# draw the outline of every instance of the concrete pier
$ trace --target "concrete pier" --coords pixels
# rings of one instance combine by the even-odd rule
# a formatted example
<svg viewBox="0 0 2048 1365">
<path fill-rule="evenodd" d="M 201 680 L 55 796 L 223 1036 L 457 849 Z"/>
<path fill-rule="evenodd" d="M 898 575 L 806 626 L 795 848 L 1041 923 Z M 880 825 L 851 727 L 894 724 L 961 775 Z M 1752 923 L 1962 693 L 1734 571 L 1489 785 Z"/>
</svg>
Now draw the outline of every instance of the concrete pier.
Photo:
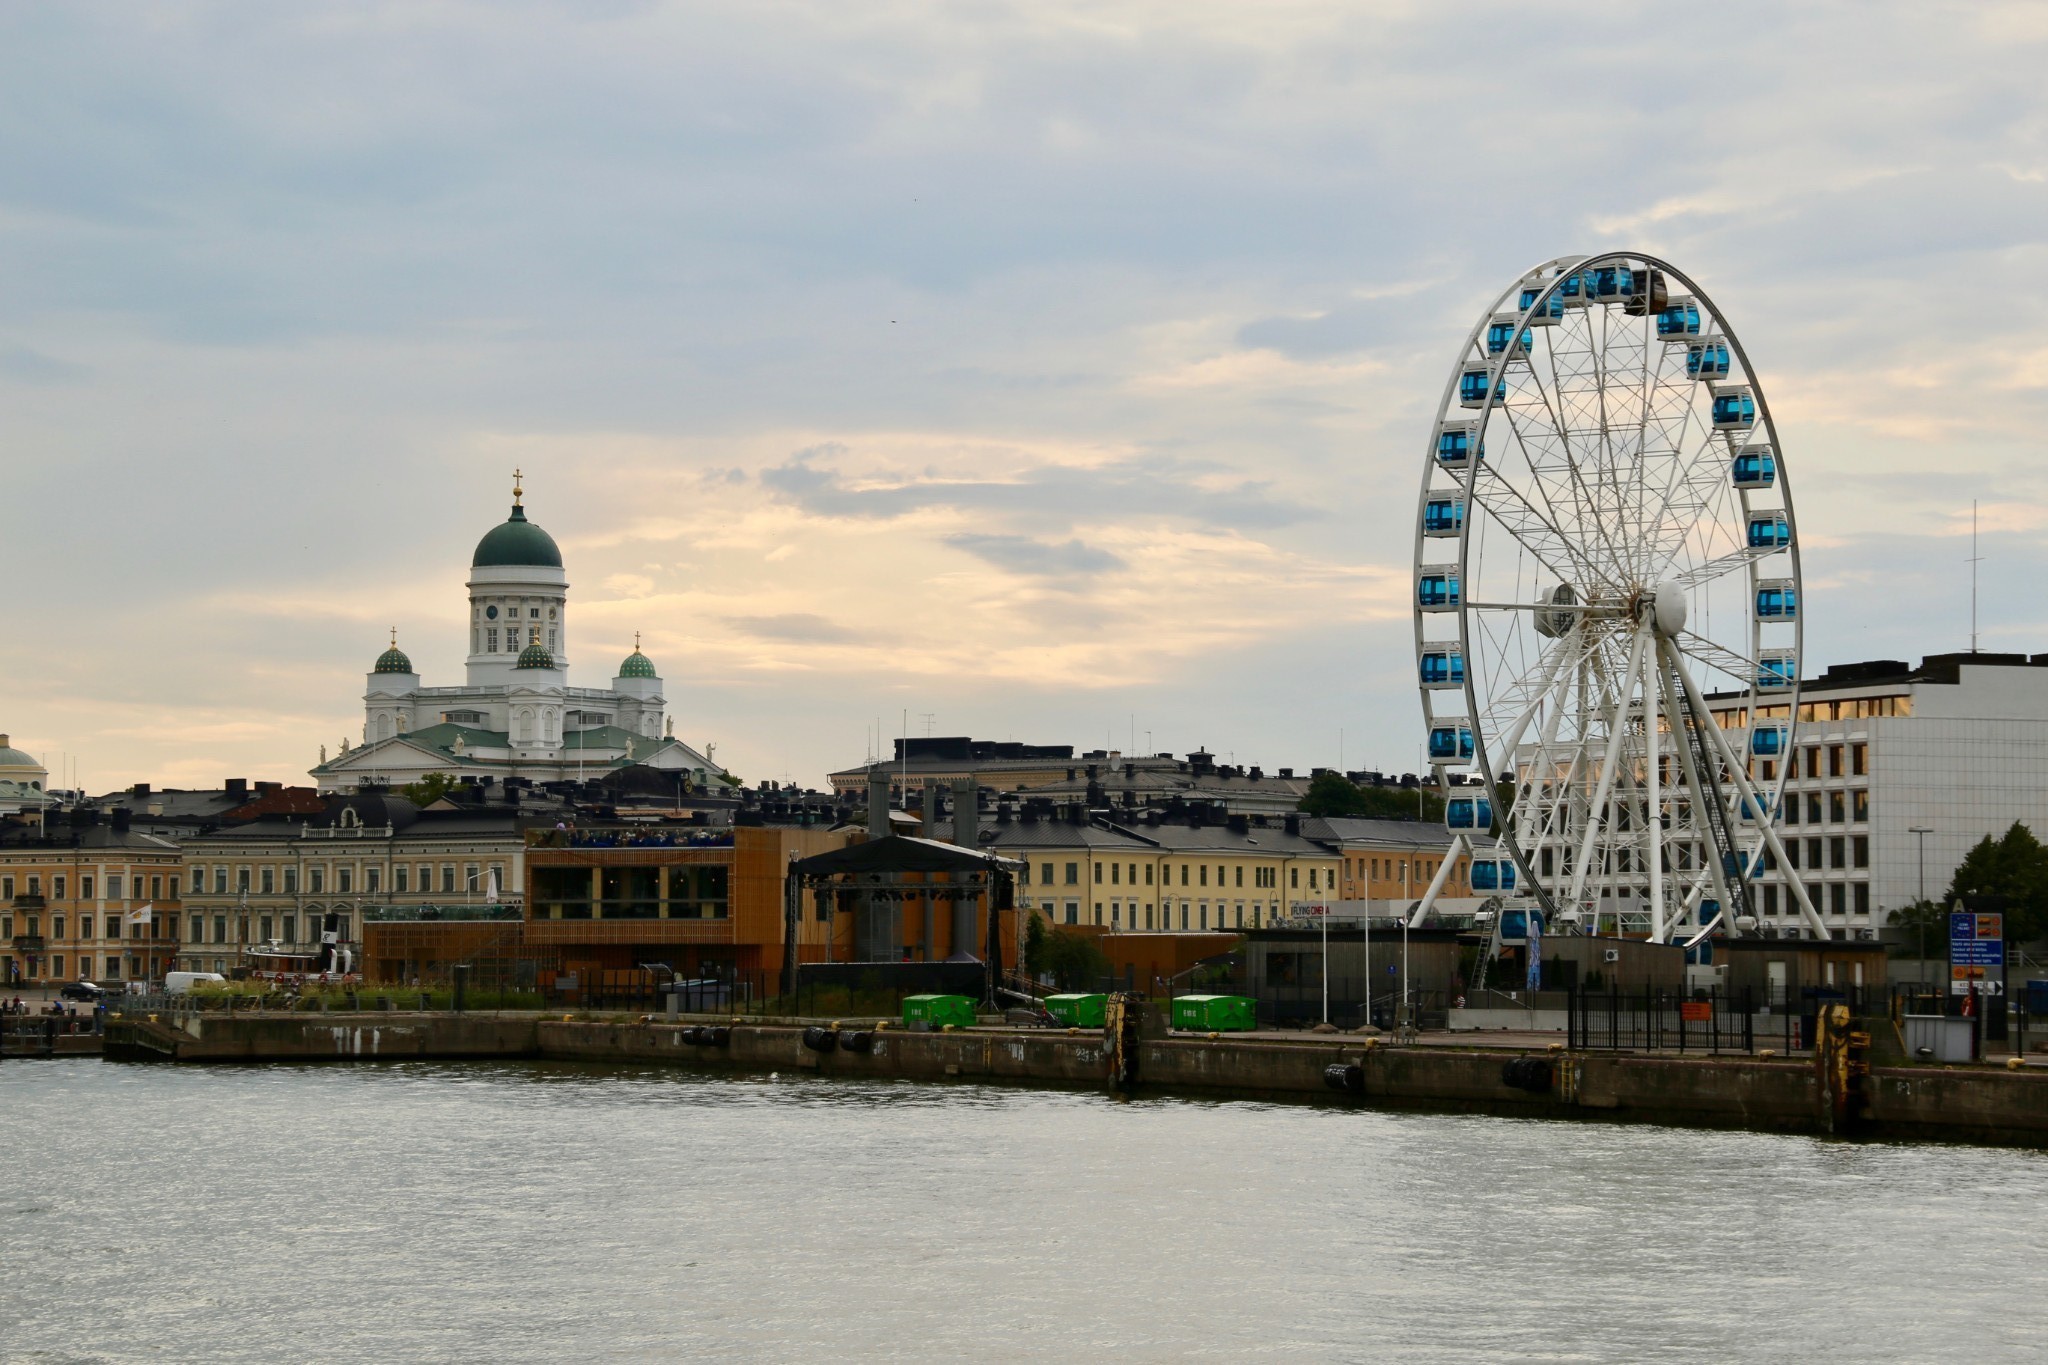
<svg viewBox="0 0 2048 1365">
<path fill-rule="evenodd" d="M 1108 1047 L 1101 1033 L 989 1028 L 947 1033 L 847 1027 L 825 1051 L 806 1045 L 804 1025 L 723 1020 L 633 1023 L 518 1014 L 426 1014 L 396 1017 L 386 1014 L 188 1015 L 169 1021 L 115 1019 L 107 1027 L 108 1057 L 196 1062 L 524 1058 L 939 1082 L 954 1080 L 1098 1087 L 1106 1083 Z M 1175 1036 L 1141 1041 L 1138 1071 L 1140 1089 L 1250 1097 L 1304 1097 L 1340 1104 L 1409 1106 L 1554 1118 L 1600 1118 L 1770 1131 L 1829 1133 L 1838 1127 L 1820 1069 L 1813 1061 L 1743 1056 L 1687 1057 L 1483 1047 L 1386 1047 L 1354 1037 L 1311 1036 L 1288 1040 Z M 1873 1068 L 1857 1136 L 2048 1146 L 2048 1070 L 1894 1065 Z M 1517 1060 L 1543 1083 L 1509 1084 Z M 858 1030 L 866 1051 L 840 1046 L 838 1040 Z M 722 1042 L 690 1041 L 715 1022 Z M 1357 1068 L 1331 1077 L 1331 1066 Z"/>
</svg>

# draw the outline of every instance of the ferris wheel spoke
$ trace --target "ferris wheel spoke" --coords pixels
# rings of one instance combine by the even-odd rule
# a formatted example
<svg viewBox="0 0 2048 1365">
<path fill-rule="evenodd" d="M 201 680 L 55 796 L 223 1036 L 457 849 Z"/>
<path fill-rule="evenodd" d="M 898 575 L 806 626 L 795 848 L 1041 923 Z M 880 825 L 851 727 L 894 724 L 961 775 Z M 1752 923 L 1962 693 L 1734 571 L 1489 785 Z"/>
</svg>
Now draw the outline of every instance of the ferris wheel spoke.
<svg viewBox="0 0 2048 1365">
<path fill-rule="evenodd" d="M 1746 688 L 1753 683 L 1756 671 L 1755 662 L 1745 656 L 1689 630 L 1682 630 L 1672 640 L 1672 647 L 1682 655 L 1693 659 L 1733 678 Z"/>
</svg>

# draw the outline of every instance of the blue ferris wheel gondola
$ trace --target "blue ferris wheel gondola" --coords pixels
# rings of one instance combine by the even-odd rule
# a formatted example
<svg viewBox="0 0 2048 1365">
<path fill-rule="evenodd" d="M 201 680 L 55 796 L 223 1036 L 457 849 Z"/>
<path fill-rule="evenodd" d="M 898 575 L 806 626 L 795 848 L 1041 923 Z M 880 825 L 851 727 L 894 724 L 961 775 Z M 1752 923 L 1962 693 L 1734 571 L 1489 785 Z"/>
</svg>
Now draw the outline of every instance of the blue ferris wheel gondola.
<svg viewBox="0 0 2048 1365">
<path fill-rule="evenodd" d="M 1460 377 L 1459 392 L 1461 406 L 1468 408 L 1482 408 L 1487 406 L 1487 387 L 1491 367 L 1475 364 L 1466 368 Z M 1504 402 L 1507 395 L 1506 383 L 1504 378 L 1494 385 L 1494 402 Z"/>
<path fill-rule="evenodd" d="M 1482 832 L 1492 829 L 1493 817 L 1490 799 L 1484 795 L 1472 794 L 1453 794 L 1445 802 L 1445 823 L 1448 830 L 1455 832 Z"/>
<path fill-rule="evenodd" d="M 1626 298 L 1635 292 L 1635 274 L 1628 266 L 1604 266 L 1591 271 L 1591 292 L 1595 298 L 1604 301 Z"/>
<path fill-rule="evenodd" d="M 1790 579 L 1759 580 L 1756 596 L 1756 615 L 1760 621 L 1794 621 L 1798 614 L 1797 589 Z"/>
<path fill-rule="evenodd" d="M 1712 404 L 1712 426 L 1719 431 L 1747 430 L 1754 425 L 1756 413 L 1754 398 L 1747 385 L 1729 387 L 1716 394 Z"/>
<path fill-rule="evenodd" d="M 1452 766 L 1470 763 L 1474 754 L 1473 734 L 1469 725 L 1461 721 L 1433 725 L 1429 731 L 1427 749 L 1431 765 Z"/>
<path fill-rule="evenodd" d="M 1460 604 L 1460 586 L 1456 566 L 1432 566 L 1425 568 L 1417 579 L 1417 605 L 1423 611 L 1438 611 L 1455 610 Z"/>
<path fill-rule="evenodd" d="M 1431 497 L 1425 504 L 1423 518 L 1423 532 L 1426 537 L 1454 537 L 1460 534 L 1464 523 L 1465 502 L 1461 495 L 1447 494 Z"/>
<path fill-rule="evenodd" d="M 1472 890 L 1476 892 L 1512 892 L 1516 886 L 1516 866 L 1511 858 L 1499 857 L 1474 858 L 1471 864 L 1469 879 Z"/>
<path fill-rule="evenodd" d="M 1732 465 L 1732 483 L 1737 489 L 1760 489 L 1772 487 L 1776 477 L 1776 463 L 1774 453 L 1768 445 L 1747 447 L 1735 456 Z"/>
<path fill-rule="evenodd" d="M 1540 308 L 1535 305 L 1544 288 L 1540 284 L 1523 287 L 1519 300 L 1519 307 L 1527 316 L 1528 326 L 1554 326 L 1564 317 L 1564 300 L 1560 294 L 1554 293 Z"/>
<path fill-rule="evenodd" d="M 1461 688 L 1465 679 L 1464 659 L 1460 647 L 1454 643 L 1425 645 L 1420 656 L 1419 673 L 1421 686 L 1434 689 Z"/>
<path fill-rule="evenodd" d="M 1483 440 L 1478 436 L 1478 424 L 1472 422 L 1448 423 L 1439 430 L 1436 447 L 1436 460 L 1446 469 L 1463 469 L 1469 461 L 1484 462 L 1485 456 Z"/>
<path fill-rule="evenodd" d="M 1792 532 L 1788 519 L 1782 511 L 1768 510 L 1751 513 L 1747 521 L 1747 543 L 1751 549 L 1778 549 L 1792 545 Z"/>
<path fill-rule="evenodd" d="M 1518 314 L 1502 314 L 1495 317 L 1487 328 L 1485 343 L 1487 355 L 1497 357 L 1506 353 L 1510 359 L 1527 359 L 1533 346 L 1533 334 L 1529 329 L 1519 326 L 1521 320 Z"/>
<path fill-rule="evenodd" d="M 1730 373 L 1730 354 L 1725 344 L 1715 339 L 1703 339 L 1688 346 L 1685 365 L 1688 378 L 1698 381 L 1723 379 Z"/>
<path fill-rule="evenodd" d="M 1657 315 L 1656 329 L 1659 339 L 1678 340 L 1699 336 L 1701 329 L 1701 314 L 1695 301 L 1689 298 L 1672 299 Z"/>
<path fill-rule="evenodd" d="M 1775 758 L 1783 754 L 1786 736 L 1786 726 L 1771 724 L 1758 724 L 1750 732 L 1750 753 L 1754 756 L 1765 758 Z"/>
</svg>

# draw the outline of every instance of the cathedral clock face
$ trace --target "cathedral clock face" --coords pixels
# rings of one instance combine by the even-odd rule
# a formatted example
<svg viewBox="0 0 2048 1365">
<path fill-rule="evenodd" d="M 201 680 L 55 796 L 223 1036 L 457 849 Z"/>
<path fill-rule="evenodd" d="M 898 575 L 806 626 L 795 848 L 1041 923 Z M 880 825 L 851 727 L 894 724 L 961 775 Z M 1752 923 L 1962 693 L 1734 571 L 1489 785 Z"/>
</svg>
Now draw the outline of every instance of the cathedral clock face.
<svg viewBox="0 0 2048 1365">
<path fill-rule="evenodd" d="M 498 608 L 494 605 L 486 606 L 485 613 L 487 619 L 496 619 L 498 615 Z"/>
</svg>

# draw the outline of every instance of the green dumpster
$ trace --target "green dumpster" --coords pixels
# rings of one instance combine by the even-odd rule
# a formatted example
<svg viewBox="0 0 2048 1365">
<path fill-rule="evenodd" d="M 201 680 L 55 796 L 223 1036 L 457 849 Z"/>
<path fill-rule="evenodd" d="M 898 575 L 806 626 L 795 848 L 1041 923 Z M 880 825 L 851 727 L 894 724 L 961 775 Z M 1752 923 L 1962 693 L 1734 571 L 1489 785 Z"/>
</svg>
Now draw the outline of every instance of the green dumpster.
<svg viewBox="0 0 2048 1365">
<path fill-rule="evenodd" d="M 1173 1029 L 1206 1032 L 1229 1031 L 1249 1031 L 1257 1028 L 1255 1002 L 1252 998 L 1221 995 L 1191 995 L 1177 997 L 1173 1002 Z"/>
<path fill-rule="evenodd" d="M 1047 1011 L 1066 1025 L 1078 1027 L 1100 1028 L 1106 1025 L 1106 994 L 1063 994 L 1047 997 L 1044 1002 Z"/>
<path fill-rule="evenodd" d="M 926 994 L 904 997 L 902 1017 L 904 1025 L 923 1024 L 930 1028 L 938 1028 L 948 1024 L 971 1026 L 975 1021 L 975 1003 L 970 997 L 957 995 Z"/>
</svg>

